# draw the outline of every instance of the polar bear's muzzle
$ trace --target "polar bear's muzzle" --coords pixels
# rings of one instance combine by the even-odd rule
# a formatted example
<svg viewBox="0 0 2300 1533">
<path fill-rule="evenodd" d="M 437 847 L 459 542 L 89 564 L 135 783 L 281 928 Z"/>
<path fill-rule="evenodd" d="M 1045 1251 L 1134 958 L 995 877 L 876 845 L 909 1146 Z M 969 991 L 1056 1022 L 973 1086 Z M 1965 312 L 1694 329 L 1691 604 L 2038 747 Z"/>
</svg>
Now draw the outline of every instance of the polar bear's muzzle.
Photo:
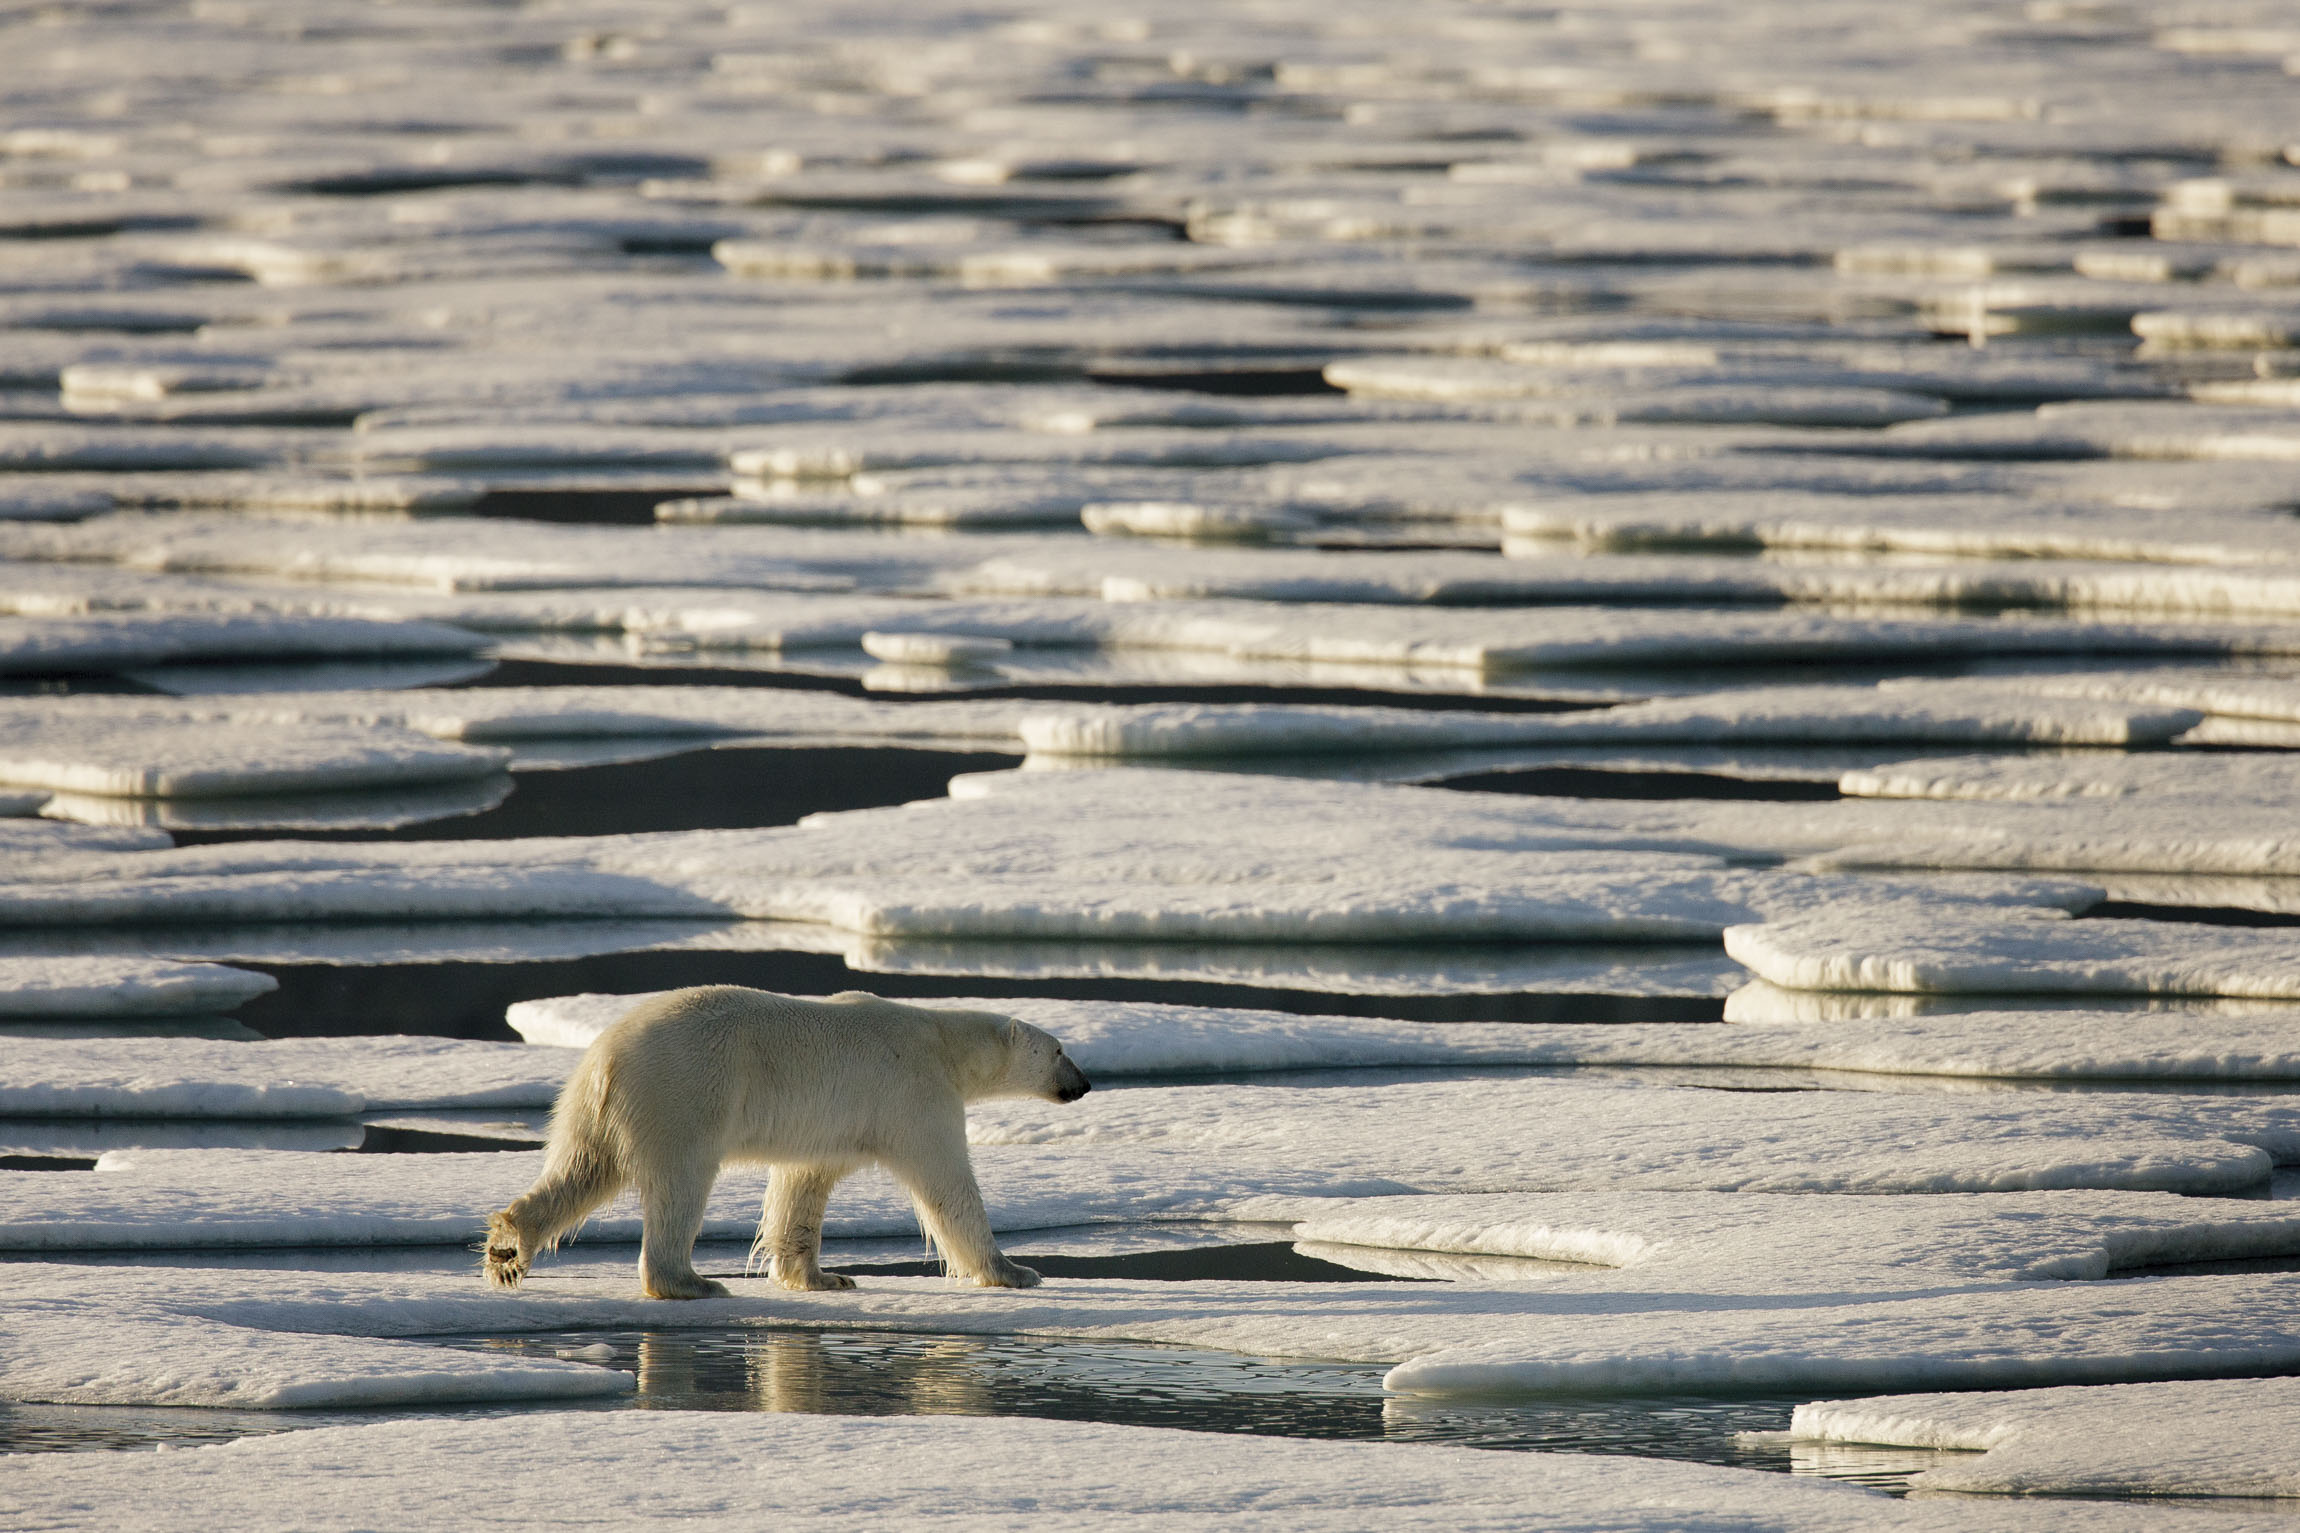
<svg viewBox="0 0 2300 1533">
<path fill-rule="evenodd" d="M 1073 1102 L 1091 1091 L 1091 1082 L 1066 1056 L 1057 1058 L 1055 1075 L 1056 1099 L 1064 1103 Z"/>
</svg>

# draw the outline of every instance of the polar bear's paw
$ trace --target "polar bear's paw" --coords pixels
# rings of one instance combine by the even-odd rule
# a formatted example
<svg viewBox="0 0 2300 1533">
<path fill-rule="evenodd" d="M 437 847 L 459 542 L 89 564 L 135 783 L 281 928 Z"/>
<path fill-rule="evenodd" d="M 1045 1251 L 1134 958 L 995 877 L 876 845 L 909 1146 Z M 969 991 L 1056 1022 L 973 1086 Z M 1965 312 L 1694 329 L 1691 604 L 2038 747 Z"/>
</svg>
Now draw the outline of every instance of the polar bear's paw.
<svg viewBox="0 0 2300 1533">
<path fill-rule="evenodd" d="M 822 1270 L 817 1266 L 778 1261 L 770 1269 L 771 1280 L 784 1289 L 802 1292 L 848 1290 L 856 1287 L 855 1279 L 844 1274 Z"/>
<path fill-rule="evenodd" d="M 977 1286 L 1005 1288 L 1029 1288 L 1038 1286 L 1042 1280 L 1041 1275 L 1035 1270 L 1002 1258 L 994 1268 L 976 1279 Z"/>
<path fill-rule="evenodd" d="M 509 1290 L 518 1288 L 529 1270 L 530 1263 L 517 1233 L 503 1214 L 499 1213 L 491 1218 L 483 1256 L 483 1272 L 491 1286 Z"/>
<path fill-rule="evenodd" d="M 642 1285 L 645 1297 L 662 1300 L 690 1300 L 714 1297 L 727 1297 L 729 1292 L 723 1283 L 690 1273 L 683 1276 L 667 1275 L 652 1275 L 645 1278 Z"/>
</svg>

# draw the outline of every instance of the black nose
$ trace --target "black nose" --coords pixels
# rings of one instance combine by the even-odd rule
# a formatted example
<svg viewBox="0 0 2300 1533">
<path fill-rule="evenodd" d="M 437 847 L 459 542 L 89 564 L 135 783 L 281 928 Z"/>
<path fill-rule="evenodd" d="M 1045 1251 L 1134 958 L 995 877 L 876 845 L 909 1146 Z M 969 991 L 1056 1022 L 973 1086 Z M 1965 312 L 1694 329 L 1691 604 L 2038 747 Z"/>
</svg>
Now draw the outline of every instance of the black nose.
<svg viewBox="0 0 2300 1533">
<path fill-rule="evenodd" d="M 1087 1094 L 1092 1088 L 1091 1083 L 1075 1065 L 1065 1058 L 1060 1063 L 1057 1074 L 1057 1099 L 1064 1103 L 1073 1102 Z"/>
</svg>

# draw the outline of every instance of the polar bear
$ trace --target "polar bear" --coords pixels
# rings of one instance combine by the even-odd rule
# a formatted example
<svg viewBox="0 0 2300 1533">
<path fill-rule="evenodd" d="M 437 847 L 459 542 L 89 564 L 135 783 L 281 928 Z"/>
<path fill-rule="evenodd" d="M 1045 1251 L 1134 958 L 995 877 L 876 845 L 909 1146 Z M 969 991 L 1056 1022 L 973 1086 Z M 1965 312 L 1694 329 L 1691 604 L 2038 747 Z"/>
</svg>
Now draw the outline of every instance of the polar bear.
<svg viewBox="0 0 2300 1533">
<path fill-rule="evenodd" d="M 1030 1287 L 1040 1276 L 998 1251 L 970 1165 L 963 1109 L 971 1101 L 1010 1096 L 1073 1102 L 1091 1086 L 1052 1034 L 995 1013 L 915 1008 L 856 991 L 813 1000 L 733 986 L 704 986 L 668 992 L 638 1005 L 594 1039 L 560 1092 L 551 1121 L 543 1173 L 527 1193 L 489 1218 L 483 1271 L 497 1287 L 516 1288 L 537 1254 L 549 1251 L 624 1187 L 636 1188 L 643 1212 L 640 1278 L 649 1298 L 692 1299 L 727 1292 L 693 1270 L 692 1253 L 714 1180 L 726 1161 L 764 1163 L 772 1169 L 753 1255 L 783 1287 L 804 1290 L 850 1288 L 853 1280 L 819 1267 L 821 1230 L 829 1194 L 841 1178 L 871 1162 L 885 1166 L 912 1196 L 923 1228 L 950 1268 L 981 1287 Z"/>
</svg>

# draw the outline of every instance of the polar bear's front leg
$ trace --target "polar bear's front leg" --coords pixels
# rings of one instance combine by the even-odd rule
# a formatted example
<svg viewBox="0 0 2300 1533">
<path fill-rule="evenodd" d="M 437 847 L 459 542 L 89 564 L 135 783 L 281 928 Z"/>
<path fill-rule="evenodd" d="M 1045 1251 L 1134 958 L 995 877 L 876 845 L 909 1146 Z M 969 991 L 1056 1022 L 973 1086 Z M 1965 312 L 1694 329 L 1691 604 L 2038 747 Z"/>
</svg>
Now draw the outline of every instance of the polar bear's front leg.
<svg viewBox="0 0 2300 1533">
<path fill-rule="evenodd" d="M 643 1292 L 652 1299 L 693 1299 L 727 1295 L 724 1285 L 703 1277 L 693 1269 L 693 1247 L 702 1227 L 709 1194 L 719 1168 L 714 1161 L 682 1161 L 669 1166 L 650 1166 L 638 1180 L 643 1219 L 642 1245 L 639 1261 Z"/>
<path fill-rule="evenodd" d="M 777 1165 L 771 1169 L 762 1220 L 752 1254 L 754 1263 L 766 1260 L 772 1280 L 786 1288 L 804 1291 L 851 1289 L 856 1285 L 851 1277 L 823 1271 L 819 1264 L 821 1237 L 828 1197 L 849 1168 L 819 1164 Z"/>
<path fill-rule="evenodd" d="M 930 1159 L 926 1165 L 885 1160 L 886 1168 L 911 1195 L 927 1235 L 941 1251 L 949 1268 L 978 1286 L 1020 1288 L 1038 1286 L 1041 1274 L 1009 1260 L 999 1251 L 967 1157 L 962 1128 L 955 1150 Z"/>
</svg>

